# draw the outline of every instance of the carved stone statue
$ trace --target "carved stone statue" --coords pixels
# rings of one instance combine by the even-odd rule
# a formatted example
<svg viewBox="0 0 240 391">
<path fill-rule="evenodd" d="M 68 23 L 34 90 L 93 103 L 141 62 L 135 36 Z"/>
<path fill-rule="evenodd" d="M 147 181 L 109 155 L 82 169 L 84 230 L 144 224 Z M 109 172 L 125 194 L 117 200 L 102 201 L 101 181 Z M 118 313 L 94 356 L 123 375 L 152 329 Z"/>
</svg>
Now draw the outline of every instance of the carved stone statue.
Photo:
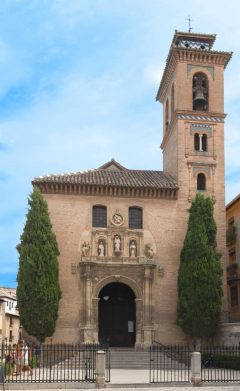
<svg viewBox="0 0 240 391">
<path fill-rule="evenodd" d="M 130 257 L 132 258 L 136 257 L 137 253 L 137 248 L 136 244 L 134 240 L 133 239 L 130 243 L 129 248 Z"/>
<path fill-rule="evenodd" d="M 144 251 L 147 258 L 152 259 L 154 254 L 154 251 L 151 244 L 146 244 L 145 249 L 145 251 Z"/>
<path fill-rule="evenodd" d="M 105 245 L 104 240 L 100 240 L 98 243 L 98 256 L 102 257 L 105 256 Z"/>
<path fill-rule="evenodd" d="M 121 239 L 119 235 L 115 235 L 113 242 L 114 242 L 114 251 L 116 252 L 120 252 L 121 250 Z"/>
<path fill-rule="evenodd" d="M 84 241 L 84 243 L 82 245 L 82 256 L 86 257 L 87 256 L 88 256 L 90 248 L 89 242 Z"/>
</svg>

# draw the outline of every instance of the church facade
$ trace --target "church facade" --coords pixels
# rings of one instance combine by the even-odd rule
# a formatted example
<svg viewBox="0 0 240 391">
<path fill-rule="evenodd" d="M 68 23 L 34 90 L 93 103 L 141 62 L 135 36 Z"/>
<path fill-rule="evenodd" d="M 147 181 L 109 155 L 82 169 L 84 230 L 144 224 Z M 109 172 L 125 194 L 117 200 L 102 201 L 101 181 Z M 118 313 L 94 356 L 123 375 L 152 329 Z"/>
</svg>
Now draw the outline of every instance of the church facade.
<svg viewBox="0 0 240 391">
<path fill-rule="evenodd" d="M 180 254 L 187 228 L 188 210 L 197 191 L 213 198 L 215 203 L 214 211 L 218 229 L 217 237 L 218 249 L 222 254 L 223 282 L 223 321 L 227 314 L 226 277 L 226 248 L 224 154 L 224 70 L 231 57 L 231 53 L 212 50 L 215 35 L 180 32 L 176 31 L 169 52 L 165 69 L 156 98 L 163 106 L 163 138 L 161 146 L 163 153 L 163 171 L 137 170 L 128 169 L 113 160 L 94 170 L 69 174 L 53 175 L 35 178 L 32 184 L 39 187 L 48 204 L 52 224 L 59 246 L 60 282 L 62 293 L 56 330 L 52 338 L 53 342 L 78 343 L 91 343 L 104 342 L 114 346 L 148 347 L 154 340 L 164 343 L 175 343 L 188 340 L 176 323 L 177 283 Z"/>
</svg>

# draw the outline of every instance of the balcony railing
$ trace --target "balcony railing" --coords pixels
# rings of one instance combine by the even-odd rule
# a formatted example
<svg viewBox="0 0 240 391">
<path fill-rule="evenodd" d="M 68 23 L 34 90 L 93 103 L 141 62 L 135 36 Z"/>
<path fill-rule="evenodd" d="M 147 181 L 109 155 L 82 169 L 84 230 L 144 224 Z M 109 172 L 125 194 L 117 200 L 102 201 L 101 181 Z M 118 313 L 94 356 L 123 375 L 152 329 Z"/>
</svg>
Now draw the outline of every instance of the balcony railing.
<svg viewBox="0 0 240 391">
<path fill-rule="evenodd" d="M 226 239 L 227 245 L 229 245 L 234 242 L 235 242 L 237 237 L 237 232 L 235 224 L 234 226 L 229 227 L 226 232 Z"/>
</svg>

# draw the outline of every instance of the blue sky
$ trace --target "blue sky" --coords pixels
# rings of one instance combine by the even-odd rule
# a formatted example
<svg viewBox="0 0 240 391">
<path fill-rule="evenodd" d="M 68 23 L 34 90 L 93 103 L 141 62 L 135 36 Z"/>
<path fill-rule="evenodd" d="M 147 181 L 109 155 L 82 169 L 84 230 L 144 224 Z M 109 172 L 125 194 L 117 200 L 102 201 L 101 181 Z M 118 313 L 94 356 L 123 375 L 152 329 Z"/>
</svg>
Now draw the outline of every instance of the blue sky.
<svg viewBox="0 0 240 391">
<path fill-rule="evenodd" d="M 175 29 L 186 31 L 188 26 L 187 17 L 191 15 L 194 32 L 217 33 L 215 49 L 236 52 L 225 73 L 225 110 L 228 114 L 225 130 L 226 148 L 226 200 L 229 201 L 240 192 L 240 118 L 240 60 L 239 45 L 240 39 L 239 16 L 240 6 L 237 0 L 229 0 L 224 8 L 218 0 L 173 1 L 155 0 L 0 0 L 0 188 L 1 192 L 0 215 L 0 285 L 15 286 L 18 260 L 15 248 L 23 228 L 27 209 L 27 197 L 31 190 L 31 180 L 36 176 L 52 173 L 70 172 L 98 167 L 113 157 L 126 167 L 136 169 L 162 169 L 162 155 L 159 147 L 162 135 L 162 107 L 154 101 L 168 51 Z"/>
</svg>

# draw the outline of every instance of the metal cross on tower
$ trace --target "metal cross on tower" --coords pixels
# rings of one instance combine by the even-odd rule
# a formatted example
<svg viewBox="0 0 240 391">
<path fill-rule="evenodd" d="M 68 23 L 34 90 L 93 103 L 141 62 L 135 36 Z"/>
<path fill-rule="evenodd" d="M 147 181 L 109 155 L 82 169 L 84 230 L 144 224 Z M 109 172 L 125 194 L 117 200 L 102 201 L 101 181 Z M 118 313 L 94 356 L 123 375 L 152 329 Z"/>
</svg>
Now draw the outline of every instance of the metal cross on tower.
<svg viewBox="0 0 240 391">
<path fill-rule="evenodd" d="M 188 21 L 189 27 L 188 31 L 191 32 L 192 28 L 191 26 L 191 22 L 193 21 L 190 17 L 189 15 L 188 18 L 186 20 Z"/>
</svg>

